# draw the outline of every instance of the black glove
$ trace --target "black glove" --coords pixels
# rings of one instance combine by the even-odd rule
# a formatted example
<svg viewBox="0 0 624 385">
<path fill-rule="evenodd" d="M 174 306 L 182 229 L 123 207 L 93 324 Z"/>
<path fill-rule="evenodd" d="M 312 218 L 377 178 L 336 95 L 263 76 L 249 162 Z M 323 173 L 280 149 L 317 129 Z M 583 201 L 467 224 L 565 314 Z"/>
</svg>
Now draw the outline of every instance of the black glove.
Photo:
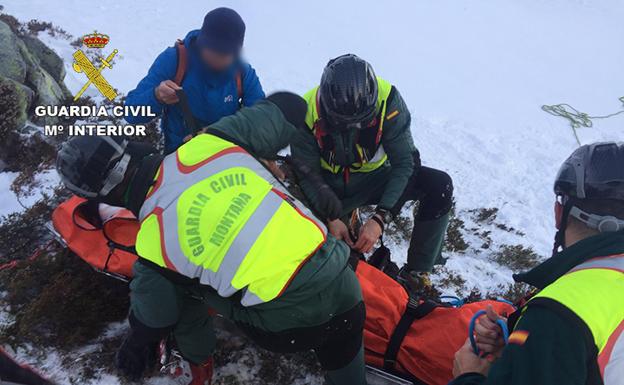
<svg viewBox="0 0 624 385">
<path fill-rule="evenodd" d="M 145 325 L 141 322 L 130 312 L 129 319 L 131 330 L 118 351 L 116 357 L 116 366 L 121 375 L 132 381 L 138 381 L 143 375 L 146 369 L 155 363 L 156 349 L 161 339 L 165 338 L 171 330 L 171 327 L 163 328 L 152 328 Z"/>
<path fill-rule="evenodd" d="M 287 157 L 286 160 L 293 168 L 299 179 L 306 179 L 310 185 L 316 188 L 316 200 L 311 202 L 317 214 L 325 219 L 332 220 L 339 218 L 342 212 L 342 203 L 330 186 L 327 185 L 320 174 L 314 171 L 307 165 L 295 158 L 291 157 Z"/>
<path fill-rule="evenodd" d="M 318 212 L 323 214 L 327 219 L 331 221 L 339 218 L 342 212 L 342 204 L 331 187 L 324 183 L 319 185 L 317 191 L 317 201 L 312 203 L 315 205 L 315 208 Z"/>
</svg>

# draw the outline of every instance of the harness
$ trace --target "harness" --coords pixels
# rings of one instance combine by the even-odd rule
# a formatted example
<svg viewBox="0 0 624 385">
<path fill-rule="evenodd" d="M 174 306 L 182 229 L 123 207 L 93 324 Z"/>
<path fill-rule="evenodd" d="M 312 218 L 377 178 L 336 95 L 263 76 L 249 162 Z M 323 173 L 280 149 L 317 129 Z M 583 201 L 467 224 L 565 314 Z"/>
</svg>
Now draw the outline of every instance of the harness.
<svg viewBox="0 0 624 385">
<path fill-rule="evenodd" d="M 381 109 L 369 126 L 363 129 L 358 131 L 358 135 L 356 143 L 356 149 L 360 164 L 363 164 L 369 161 L 379 148 L 383 132 L 384 120 L 380 117 L 384 115 L 386 104 L 383 100 Z M 323 155 L 330 160 L 330 165 L 335 165 L 335 144 L 331 136 L 325 129 L 325 121 L 322 117 L 315 121 L 313 128 L 315 137 Z M 317 111 L 321 111 L 320 106 L 320 93 L 317 92 L 315 100 Z"/>
<path fill-rule="evenodd" d="M 366 127 L 357 131 L 353 147 L 349 149 L 337 148 L 332 134 L 326 127 L 326 121 L 323 117 L 322 106 L 320 102 L 320 93 L 318 87 L 308 92 L 305 97 L 308 103 L 308 113 L 305 121 L 312 130 L 321 153 L 321 167 L 335 174 L 343 173 L 346 181 L 348 181 L 350 172 L 370 172 L 380 167 L 386 162 L 387 158 L 381 142 L 385 121 L 392 119 L 400 113 L 396 110 L 387 115 L 387 105 L 393 96 L 394 88 L 390 83 L 378 77 L 378 82 L 380 90 L 377 105 L 378 112 L 373 121 Z M 347 165 L 347 152 L 355 153 L 356 161 Z"/>
</svg>

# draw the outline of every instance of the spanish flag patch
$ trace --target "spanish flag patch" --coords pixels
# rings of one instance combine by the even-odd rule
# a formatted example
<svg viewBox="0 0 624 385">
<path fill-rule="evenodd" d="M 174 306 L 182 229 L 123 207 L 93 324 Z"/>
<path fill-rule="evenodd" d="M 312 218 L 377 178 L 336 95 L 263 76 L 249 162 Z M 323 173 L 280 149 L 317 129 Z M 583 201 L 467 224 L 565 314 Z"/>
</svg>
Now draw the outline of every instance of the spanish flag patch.
<svg viewBox="0 0 624 385">
<path fill-rule="evenodd" d="M 390 113 L 386 115 L 386 120 L 388 121 L 392 119 L 398 115 L 399 113 L 399 111 L 397 110 L 395 110 Z"/>
<path fill-rule="evenodd" d="M 529 331 L 523 330 L 516 330 L 509 336 L 508 341 L 509 344 L 514 344 L 522 346 L 525 343 L 529 336 Z"/>
</svg>

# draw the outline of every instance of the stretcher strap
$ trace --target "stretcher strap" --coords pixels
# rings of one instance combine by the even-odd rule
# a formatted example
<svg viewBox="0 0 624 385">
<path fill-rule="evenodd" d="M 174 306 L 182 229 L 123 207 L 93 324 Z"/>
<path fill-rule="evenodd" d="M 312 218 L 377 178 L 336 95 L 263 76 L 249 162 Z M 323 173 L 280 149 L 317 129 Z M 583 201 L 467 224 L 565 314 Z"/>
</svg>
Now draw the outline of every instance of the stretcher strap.
<svg viewBox="0 0 624 385">
<path fill-rule="evenodd" d="M 411 298 L 408 303 L 405 311 L 395 329 L 389 341 L 384 357 L 384 370 L 394 370 L 398 353 L 403 341 L 413 322 L 424 317 L 433 311 L 436 307 L 440 306 L 440 304 L 430 300 L 418 304 Z"/>
</svg>

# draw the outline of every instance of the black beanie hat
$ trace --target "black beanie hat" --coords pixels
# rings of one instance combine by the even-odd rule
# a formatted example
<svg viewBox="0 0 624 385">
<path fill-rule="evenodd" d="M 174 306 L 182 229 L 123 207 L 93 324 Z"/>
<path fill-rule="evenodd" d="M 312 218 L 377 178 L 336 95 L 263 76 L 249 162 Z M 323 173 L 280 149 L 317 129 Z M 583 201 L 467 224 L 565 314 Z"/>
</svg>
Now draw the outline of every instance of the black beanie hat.
<svg viewBox="0 0 624 385">
<path fill-rule="evenodd" d="M 235 11 L 229 8 L 221 7 L 210 11 L 205 17 L 197 42 L 200 46 L 221 53 L 238 55 L 242 49 L 245 33 L 245 24 L 240 15 Z"/>
<path fill-rule="evenodd" d="M 293 93 L 285 91 L 276 92 L 268 96 L 266 99 L 273 103 L 281 110 L 287 121 L 296 127 L 303 127 L 305 124 L 305 118 L 307 110 L 307 104 L 303 98 Z"/>
</svg>

